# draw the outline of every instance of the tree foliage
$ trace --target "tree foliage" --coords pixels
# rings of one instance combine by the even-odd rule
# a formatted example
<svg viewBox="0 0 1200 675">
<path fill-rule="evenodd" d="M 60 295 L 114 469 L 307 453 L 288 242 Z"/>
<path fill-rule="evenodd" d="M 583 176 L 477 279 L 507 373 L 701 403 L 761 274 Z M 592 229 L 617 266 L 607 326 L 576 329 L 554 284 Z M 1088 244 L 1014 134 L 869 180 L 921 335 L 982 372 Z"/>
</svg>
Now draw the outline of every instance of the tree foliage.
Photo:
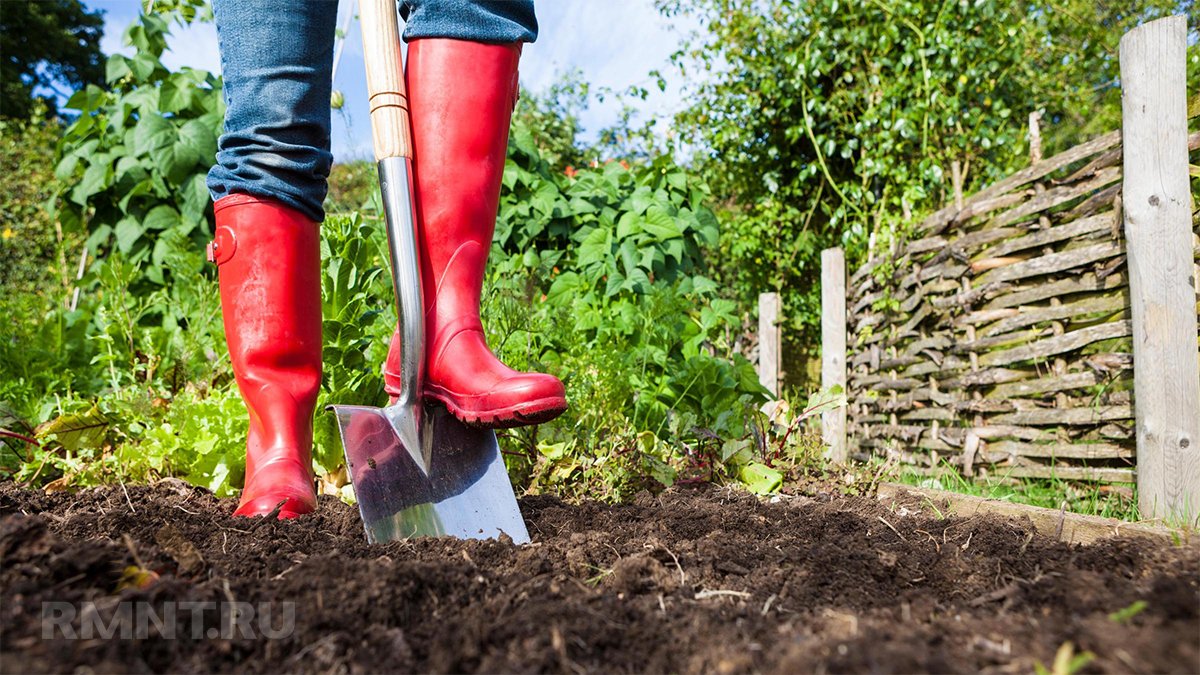
<svg viewBox="0 0 1200 675">
<path fill-rule="evenodd" d="M 0 3 L 0 86 L 0 116 L 27 119 L 34 111 L 35 87 L 54 88 L 59 82 L 75 88 L 102 83 L 104 74 L 104 61 L 99 45 L 102 36 L 103 19 L 100 11 L 87 11 L 80 0 L 17 0 Z M 55 108 L 55 98 L 38 96 L 52 112 Z"/>
<path fill-rule="evenodd" d="M 846 245 L 852 261 L 862 256 L 873 233 L 882 245 L 913 213 L 938 208 L 948 199 L 952 161 L 964 167 L 968 192 L 1028 163 L 1027 114 L 1042 111 L 1047 154 L 1120 123 L 1117 43 L 1123 32 L 1140 22 L 1191 7 L 1192 2 L 1129 0 L 1099 3 L 1088 0 L 970 2 L 966 1 L 872 0 L 862 3 L 833 0 L 660 0 L 666 14 L 690 13 L 705 26 L 675 58 L 693 82 L 693 105 L 678 117 L 681 130 L 699 150 L 696 160 L 724 205 L 719 277 L 749 305 L 759 291 L 782 289 L 793 325 L 811 340 L 816 332 L 820 249 Z"/>
</svg>

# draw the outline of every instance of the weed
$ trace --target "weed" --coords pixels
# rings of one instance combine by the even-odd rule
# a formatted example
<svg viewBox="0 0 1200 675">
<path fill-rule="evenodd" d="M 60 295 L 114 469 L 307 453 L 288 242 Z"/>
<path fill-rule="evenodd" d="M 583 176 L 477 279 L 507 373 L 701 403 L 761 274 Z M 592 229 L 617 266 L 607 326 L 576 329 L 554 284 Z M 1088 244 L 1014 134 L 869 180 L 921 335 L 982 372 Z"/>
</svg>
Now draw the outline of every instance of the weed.
<svg viewBox="0 0 1200 675">
<path fill-rule="evenodd" d="M 1116 623 L 1127 624 L 1136 616 L 1146 609 L 1148 605 L 1145 601 L 1137 600 L 1126 607 L 1120 610 L 1113 612 L 1108 615 L 1109 620 Z"/>
<path fill-rule="evenodd" d="M 1049 670 L 1039 661 L 1035 661 L 1034 667 L 1036 675 L 1073 675 L 1085 667 L 1097 657 L 1091 651 L 1085 651 L 1078 654 L 1074 654 L 1074 645 L 1069 641 L 1063 643 L 1057 651 L 1054 661 Z"/>
</svg>

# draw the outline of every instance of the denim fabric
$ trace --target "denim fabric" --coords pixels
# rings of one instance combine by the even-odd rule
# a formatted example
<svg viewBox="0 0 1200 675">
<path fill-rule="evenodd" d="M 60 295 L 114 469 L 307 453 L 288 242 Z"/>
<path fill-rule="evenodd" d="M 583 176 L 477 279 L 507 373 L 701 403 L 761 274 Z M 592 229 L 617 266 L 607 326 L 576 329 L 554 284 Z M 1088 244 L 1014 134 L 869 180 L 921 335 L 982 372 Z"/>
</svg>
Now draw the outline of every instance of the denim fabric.
<svg viewBox="0 0 1200 675">
<path fill-rule="evenodd" d="M 401 0 L 401 15 L 407 21 L 403 36 L 406 41 L 423 38 L 449 38 L 490 43 L 532 42 L 536 40 L 538 30 L 533 0 Z"/>
<path fill-rule="evenodd" d="M 332 156 L 330 149 L 330 104 L 332 59 L 338 2 L 334 0 L 214 0 L 213 6 L 220 48 L 226 106 L 225 129 L 219 140 L 216 165 L 208 173 L 208 187 L 215 200 L 234 192 L 278 200 L 316 220 L 321 220 Z"/>
<path fill-rule="evenodd" d="M 278 200 L 317 221 L 324 219 L 323 207 L 332 156 L 330 149 L 330 103 L 332 60 L 338 0 L 214 0 L 213 5 L 221 53 L 226 109 L 224 132 L 219 140 L 216 164 L 208 173 L 208 187 L 215 201 L 234 192 Z M 497 43 L 535 40 L 537 29 L 532 0 L 402 0 L 401 12 L 407 19 L 404 40 L 438 37 Z"/>
</svg>

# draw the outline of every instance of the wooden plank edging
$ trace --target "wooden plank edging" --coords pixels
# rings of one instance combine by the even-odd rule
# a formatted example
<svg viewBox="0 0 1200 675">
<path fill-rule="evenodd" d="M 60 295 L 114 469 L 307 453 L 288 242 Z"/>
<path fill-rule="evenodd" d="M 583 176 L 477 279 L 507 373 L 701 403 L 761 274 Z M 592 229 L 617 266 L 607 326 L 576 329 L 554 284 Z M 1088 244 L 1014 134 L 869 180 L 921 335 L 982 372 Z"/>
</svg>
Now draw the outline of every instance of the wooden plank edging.
<svg viewBox="0 0 1200 675">
<path fill-rule="evenodd" d="M 937 506 L 943 516 L 970 517 L 983 514 L 992 514 L 1006 517 L 1027 518 L 1039 533 L 1072 544 L 1091 544 L 1113 536 L 1140 537 L 1173 544 L 1190 543 L 1193 539 L 1191 531 L 1142 522 L 1129 522 L 1111 518 L 1084 515 L 994 499 L 988 499 L 935 489 L 921 488 L 895 483 L 881 483 L 876 490 L 879 501 L 894 501 L 909 496 L 930 501 L 936 506 L 945 502 L 949 507 L 949 513 Z"/>
</svg>

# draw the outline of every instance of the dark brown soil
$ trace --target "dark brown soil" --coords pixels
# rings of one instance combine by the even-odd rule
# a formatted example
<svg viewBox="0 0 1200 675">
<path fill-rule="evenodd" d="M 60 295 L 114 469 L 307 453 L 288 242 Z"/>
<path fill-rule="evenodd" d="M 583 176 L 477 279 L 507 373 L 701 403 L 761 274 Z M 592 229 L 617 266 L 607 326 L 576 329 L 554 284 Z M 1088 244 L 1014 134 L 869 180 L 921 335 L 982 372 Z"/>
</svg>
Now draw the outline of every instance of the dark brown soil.
<svg viewBox="0 0 1200 675">
<path fill-rule="evenodd" d="M 1035 535 L 1026 522 L 988 518 L 941 519 L 915 505 L 886 507 L 864 498 L 798 497 L 767 504 L 744 494 L 708 487 L 645 495 L 628 505 L 570 504 L 542 495 L 521 500 L 534 544 L 424 540 L 367 546 L 355 510 L 325 497 L 316 516 L 290 522 L 232 519 L 233 503 L 172 481 L 154 486 L 49 494 L 0 484 L 0 669 L 5 671 L 210 672 L 584 672 L 1032 672 L 1038 662 L 1049 668 L 1063 643 L 1095 656 L 1081 672 L 1200 672 L 1200 556 L 1195 548 L 1176 548 L 1143 540 L 1115 539 L 1090 547 L 1069 546 Z M 43 602 L 92 603 L 102 621 L 138 601 L 165 613 L 169 602 L 227 602 L 294 604 L 294 630 L 280 638 L 239 634 L 215 612 L 179 616 L 174 640 L 150 622 L 146 638 L 68 639 L 57 628 L 46 638 Z M 139 563 L 160 575 L 137 586 L 121 581 L 123 570 Z M 1109 616 L 1140 601 L 1146 606 L 1122 621 Z M 71 625 L 82 634 L 82 613 Z"/>
</svg>

